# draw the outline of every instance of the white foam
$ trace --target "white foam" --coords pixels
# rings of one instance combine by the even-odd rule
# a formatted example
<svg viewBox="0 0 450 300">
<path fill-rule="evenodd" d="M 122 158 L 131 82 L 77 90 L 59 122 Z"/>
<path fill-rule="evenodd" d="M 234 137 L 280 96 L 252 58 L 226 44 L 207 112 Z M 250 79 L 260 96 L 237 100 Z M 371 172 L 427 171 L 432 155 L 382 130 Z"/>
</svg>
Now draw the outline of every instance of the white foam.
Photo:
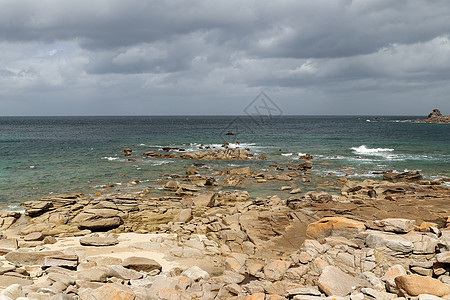
<svg viewBox="0 0 450 300">
<path fill-rule="evenodd" d="M 119 160 L 119 157 L 103 157 L 103 159 L 106 159 L 110 161 Z"/>
<path fill-rule="evenodd" d="M 358 147 L 353 147 L 349 149 L 353 150 L 356 154 L 369 155 L 379 155 L 379 154 L 383 155 L 387 152 L 391 152 L 395 150 L 391 148 L 369 148 L 365 145 L 362 145 Z"/>
<path fill-rule="evenodd" d="M 292 153 L 283 153 L 280 155 L 285 156 L 291 156 L 294 154 Z"/>
</svg>

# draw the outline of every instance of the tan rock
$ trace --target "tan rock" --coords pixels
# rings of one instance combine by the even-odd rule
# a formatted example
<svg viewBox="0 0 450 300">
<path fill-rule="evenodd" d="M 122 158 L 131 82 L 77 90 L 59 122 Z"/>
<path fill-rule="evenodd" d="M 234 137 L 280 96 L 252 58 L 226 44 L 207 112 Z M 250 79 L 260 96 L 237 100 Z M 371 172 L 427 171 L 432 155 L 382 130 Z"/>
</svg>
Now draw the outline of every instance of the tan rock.
<svg viewBox="0 0 450 300">
<path fill-rule="evenodd" d="M 328 296 L 345 296 L 349 295 L 354 288 L 361 286 L 361 283 L 356 279 L 348 274 L 345 273 L 336 267 L 332 266 L 326 266 L 322 272 L 319 278 L 318 283 L 319 288 Z"/>
<path fill-rule="evenodd" d="M 282 279 L 284 274 L 288 269 L 290 266 L 290 262 L 281 260 L 276 260 L 269 262 L 264 268 L 264 274 L 266 279 L 270 281 L 277 281 Z"/>
<path fill-rule="evenodd" d="M 94 299 L 101 299 L 134 300 L 136 296 L 136 295 L 133 291 L 133 290 L 125 286 L 116 284 L 108 284 L 96 289 L 93 293 Z"/>
<path fill-rule="evenodd" d="M 364 223 L 354 220 L 342 217 L 326 217 L 316 222 L 309 224 L 307 228 L 306 234 L 308 238 L 317 238 L 315 239 L 323 238 L 329 236 L 345 236 L 349 235 L 352 236 L 357 233 L 364 231 L 366 227 Z"/>
<path fill-rule="evenodd" d="M 403 275 L 395 278 L 395 282 L 398 288 L 403 291 L 409 296 L 417 296 L 421 294 L 428 294 L 437 296 L 442 297 L 450 293 L 450 288 L 440 281 L 436 279 L 427 276 L 413 275 Z"/>
<path fill-rule="evenodd" d="M 129 257 L 125 259 L 122 263 L 122 266 L 131 269 L 138 271 L 150 272 L 156 269 L 161 270 L 162 266 L 156 261 L 155 260 L 143 257 L 139 257 L 133 256 L 134 257 Z"/>
</svg>

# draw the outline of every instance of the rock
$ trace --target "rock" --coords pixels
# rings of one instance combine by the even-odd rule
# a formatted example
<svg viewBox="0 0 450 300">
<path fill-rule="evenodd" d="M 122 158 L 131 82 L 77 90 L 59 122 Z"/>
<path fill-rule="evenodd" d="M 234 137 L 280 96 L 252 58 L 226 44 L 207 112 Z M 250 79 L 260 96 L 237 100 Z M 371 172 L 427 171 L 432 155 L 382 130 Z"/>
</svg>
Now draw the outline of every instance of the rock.
<svg viewBox="0 0 450 300">
<path fill-rule="evenodd" d="M 126 268 L 132 269 L 137 271 L 150 272 L 154 270 L 161 270 L 162 266 L 157 262 L 155 260 L 143 257 L 138 257 L 132 256 L 134 257 L 129 257 L 125 259 L 122 263 L 122 265 Z"/>
<path fill-rule="evenodd" d="M 444 284 L 440 281 L 436 279 L 430 277 L 417 275 L 403 275 L 395 278 L 395 282 L 398 288 L 403 291 L 409 296 L 417 296 L 421 294 L 428 294 L 437 296 L 442 297 L 450 293 L 449 287 Z"/>
<path fill-rule="evenodd" d="M 355 278 L 345 273 L 336 267 L 332 266 L 326 266 L 322 272 L 319 278 L 318 283 L 319 288 L 328 296 L 346 296 L 350 294 L 354 288 L 360 287 L 361 283 Z"/>
<path fill-rule="evenodd" d="M 108 209 L 93 209 L 88 213 L 82 213 L 76 217 L 73 221 L 74 223 L 78 223 L 78 228 L 83 230 L 84 229 L 88 229 L 94 231 L 106 231 L 120 226 L 123 222 L 120 216 L 117 215 L 117 211 L 112 210 Z"/>
<path fill-rule="evenodd" d="M 232 253 L 225 261 L 225 269 L 228 270 L 242 274 L 246 273 L 246 262 L 247 256 L 243 254 L 237 253 Z"/>
<path fill-rule="evenodd" d="M 113 265 L 112 267 L 111 265 L 107 271 L 107 277 L 114 277 L 125 280 L 135 280 L 140 279 L 144 276 L 143 275 L 137 271 L 130 269 L 128 269 L 120 265 Z"/>
<path fill-rule="evenodd" d="M 248 176 L 251 175 L 251 171 L 250 167 L 243 167 L 245 168 L 235 169 L 228 169 L 227 172 L 228 174 L 233 175 L 244 175 Z"/>
<path fill-rule="evenodd" d="M 136 298 L 136 294 L 133 291 L 133 290 L 125 286 L 116 284 L 107 284 L 97 289 L 95 289 L 92 293 L 93 299 L 105 299 L 129 300 L 133 300 Z"/>
<path fill-rule="evenodd" d="M 402 255 L 410 253 L 414 250 L 414 244 L 410 241 L 400 235 L 388 233 L 376 232 L 372 232 L 367 235 L 366 240 L 366 246 L 370 248 L 376 248 L 380 249 L 386 248 L 392 250 L 394 255 L 398 255 L 398 254 Z"/>
<path fill-rule="evenodd" d="M 392 266 L 386 271 L 384 275 L 381 279 L 385 281 L 386 283 L 386 288 L 389 292 L 398 293 L 398 290 L 396 285 L 394 279 L 399 276 L 406 275 L 407 273 L 405 269 L 402 265 L 398 264 Z"/>
<path fill-rule="evenodd" d="M 39 265 L 43 265 L 46 256 L 63 255 L 63 253 L 59 251 L 52 251 L 30 252 L 26 252 L 14 251 L 16 252 L 11 252 L 5 255 L 5 259 L 17 266 Z"/>
<path fill-rule="evenodd" d="M 321 239 L 330 236 L 337 236 L 352 237 L 357 234 L 365 230 L 365 225 L 361 222 L 342 217 L 326 217 L 318 221 L 310 224 L 309 224 L 307 228 L 306 234 L 308 238 Z"/>
<path fill-rule="evenodd" d="M 15 299 L 19 297 L 25 297 L 25 293 L 24 293 L 21 285 L 16 283 L 9 286 L 0 293 L 0 295 L 2 295 L 8 297 L 12 299 Z"/>
<path fill-rule="evenodd" d="M 332 196 L 325 192 L 311 191 L 307 193 L 306 192 L 305 197 L 309 197 L 311 200 L 319 202 L 323 202 L 332 201 Z"/>
<path fill-rule="evenodd" d="M 57 240 L 55 237 L 51 236 L 46 236 L 43 241 L 45 245 L 46 244 L 54 244 L 58 241 Z"/>
<path fill-rule="evenodd" d="M 408 172 L 400 173 L 396 173 L 388 172 L 383 174 L 383 178 L 384 180 L 396 183 L 397 182 L 419 182 L 423 180 L 423 178 L 417 170 L 413 170 Z"/>
<path fill-rule="evenodd" d="M 76 255 L 54 255 L 50 256 L 46 256 L 44 259 L 44 265 L 45 267 L 49 267 L 56 266 L 61 267 L 76 268 L 78 264 L 78 256 Z"/>
<path fill-rule="evenodd" d="M 208 280 L 210 277 L 210 275 L 208 273 L 197 266 L 193 266 L 189 268 L 182 273 L 182 276 L 185 276 L 193 280 L 194 281 L 198 281 L 202 279 L 204 280 Z"/>
<path fill-rule="evenodd" d="M 126 156 L 126 157 L 131 155 L 132 149 L 128 148 L 124 148 L 126 149 L 121 150 L 121 152 L 124 152 L 124 156 Z"/>
<path fill-rule="evenodd" d="M 222 190 L 218 192 L 217 196 L 217 200 L 222 201 L 246 201 L 250 199 L 250 196 L 248 192 L 246 191 L 244 191 L 236 190 L 232 192 Z"/>
<path fill-rule="evenodd" d="M 187 223 L 188 222 L 193 219 L 192 213 L 192 209 L 190 208 L 185 208 L 187 209 L 182 209 L 174 218 L 173 222 Z"/>
<path fill-rule="evenodd" d="M 281 260 L 274 260 L 267 264 L 264 268 L 264 274 L 266 279 L 270 281 L 278 281 L 282 279 L 284 274 L 288 269 L 290 266 L 290 262 Z"/>
<path fill-rule="evenodd" d="M 406 233 L 411 231 L 414 230 L 415 225 L 415 221 L 413 220 L 398 218 L 389 218 L 387 219 L 371 221 L 370 221 L 366 223 L 367 227 L 373 229 L 381 230 L 389 232 L 402 233 Z"/>
<path fill-rule="evenodd" d="M 416 254 L 431 254 L 435 253 L 436 248 L 439 244 L 439 240 L 436 238 L 434 234 L 420 233 L 413 231 L 412 231 L 407 234 L 403 235 L 403 237 L 413 243 L 413 248 L 414 246 L 413 253 Z"/>
<path fill-rule="evenodd" d="M 106 282 L 108 275 L 108 268 L 104 266 L 97 266 L 82 271 L 78 271 L 77 278 L 79 280 L 91 282 Z"/>
<path fill-rule="evenodd" d="M 413 120 L 414 122 L 418 122 L 437 123 L 450 123 L 450 115 L 442 115 L 439 109 L 433 109 L 432 113 L 429 114 L 427 119 L 419 120 Z"/>
<path fill-rule="evenodd" d="M 11 285 L 17 284 L 23 287 L 24 286 L 28 286 L 33 284 L 34 283 L 33 281 L 29 279 L 6 275 L 0 275 L 0 288 L 4 289 L 5 288 L 9 287 Z"/>
<path fill-rule="evenodd" d="M 215 205 L 215 200 L 216 196 L 215 192 L 211 191 L 206 191 L 191 199 L 193 200 L 193 204 L 196 206 L 214 207 Z"/>
<path fill-rule="evenodd" d="M 25 236 L 24 239 L 26 241 L 42 241 L 44 239 L 44 235 L 43 237 L 42 233 L 38 232 L 34 232 L 32 233 L 31 233 Z"/>
<path fill-rule="evenodd" d="M 67 294 L 61 293 L 54 295 L 47 299 L 50 300 L 73 300 L 75 299 L 71 296 Z"/>
<path fill-rule="evenodd" d="M 295 188 L 293 189 L 288 193 L 292 194 L 296 194 L 301 193 L 301 188 Z"/>
<path fill-rule="evenodd" d="M 189 168 L 186 172 L 187 175 L 195 175 L 200 174 L 200 172 L 192 168 Z"/>
<path fill-rule="evenodd" d="M 0 249 L 16 250 L 18 247 L 18 242 L 16 238 L 7 238 L 5 239 L 0 239 Z"/>
<path fill-rule="evenodd" d="M 32 217 L 36 217 L 48 211 L 53 208 L 53 204 L 52 201 L 30 201 L 24 203 L 25 209 L 25 215 Z"/>
<path fill-rule="evenodd" d="M 436 259 L 438 262 L 443 263 L 450 264 L 450 251 L 445 251 L 447 252 L 443 252 L 436 255 Z"/>
<path fill-rule="evenodd" d="M 174 191 L 178 190 L 179 186 L 178 187 L 178 182 L 174 181 L 169 181 L 165 183 L 164 188 L 166 190 Z"/>
<path fill-rule="evenodd" d="M 111 246 L 115 245 L 119 243 L 118 239 L 113 237 L 107 237 L 89 236 L 85 236 L 87 237 L 83 237 L 79 240 L 81 245 L 86 246 Z"/>
</svg>

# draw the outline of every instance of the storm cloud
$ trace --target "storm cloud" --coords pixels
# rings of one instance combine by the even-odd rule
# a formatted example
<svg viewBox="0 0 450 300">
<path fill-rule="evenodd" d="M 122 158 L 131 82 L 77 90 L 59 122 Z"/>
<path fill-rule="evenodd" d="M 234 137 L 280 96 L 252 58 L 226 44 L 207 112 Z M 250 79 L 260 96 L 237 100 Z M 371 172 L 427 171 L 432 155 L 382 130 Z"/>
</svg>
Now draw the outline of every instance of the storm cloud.
<svg viewBox="0 0 450 300">
<path fill-rule="evenodd" d="M 108 0 L 92 1 L 20 0 L 16 1 L 0 1 L 0 115 L 116 115 L 243 114 L 244 107 L 261 91 L 265 91 L 287 114 L 375 114 L 425 115 L 435 107 L 450 115 L 450 6 L 446 0 L 426 1 L 345 0 L 337 1 L 144 1 L 133 0 L 125 1 Z"/>
</svg>

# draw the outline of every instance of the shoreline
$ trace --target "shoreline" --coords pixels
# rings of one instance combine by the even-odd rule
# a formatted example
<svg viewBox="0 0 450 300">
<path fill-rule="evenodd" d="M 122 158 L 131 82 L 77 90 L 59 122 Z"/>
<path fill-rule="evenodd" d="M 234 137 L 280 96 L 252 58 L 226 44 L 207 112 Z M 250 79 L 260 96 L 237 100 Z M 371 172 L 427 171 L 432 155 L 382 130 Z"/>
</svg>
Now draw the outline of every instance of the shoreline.
<svg viewBox="0 0 450 300">
<path fill-rule="evenodd" d="M 5 236 L 0 241 L 0 267 L 0 289 L 12 290 L 11 284 L 20 283 L 22 296 L 42 298 L 61 294 L 88 299 L 109 293 L 124 293 L 131 299 L 177 299 L 183 295 L 189 299 L 321 299 L 326 296 L 357 297 L 394 297 L 415 293 L 394 279 L 427 281 L 432 283 L 434 290 L 426 289 L 421 293 L 449 297 L 450 276 L 447 258 L 450 248 L 450 210 L 448 206 L 450 188 L 442 185 L 443 181 L 424 180 L 418 172 L 383 173 L 384 180 L 353 181 L 345 177 L 329 180 L 332 175 L 321 177 L 322 183 L 311 182 L 315 164 L 314 159 L 301 161 L 288 167 L 267 166 L 258 171 L 248 167 L 224 169 L 214 176 L 204 173 L 200 166 L 187 166 L 185 175 L 165 176 L 161 193 L 149 190 L 129 194 L 120 191 L 90 195 L 73 194 L 48 197 L 24 203 L 25 216 L 3 211 L 0 215 L 0 232 Z M 277 194 L 264 192 L 266 185 L 279 186 Z M 260 190 L 266 197 L 256 197 L 246 190 Z M 138 260 L 147 267 L 130 266 L 127 261 Z M 339 281 L 341 277 L 357 286 L 356 290 Z M 43 258 L 23 258 L 30 251 Z M 58 276 L 65 276 L 67 285 L 61 285 Z"/>
</svg>

